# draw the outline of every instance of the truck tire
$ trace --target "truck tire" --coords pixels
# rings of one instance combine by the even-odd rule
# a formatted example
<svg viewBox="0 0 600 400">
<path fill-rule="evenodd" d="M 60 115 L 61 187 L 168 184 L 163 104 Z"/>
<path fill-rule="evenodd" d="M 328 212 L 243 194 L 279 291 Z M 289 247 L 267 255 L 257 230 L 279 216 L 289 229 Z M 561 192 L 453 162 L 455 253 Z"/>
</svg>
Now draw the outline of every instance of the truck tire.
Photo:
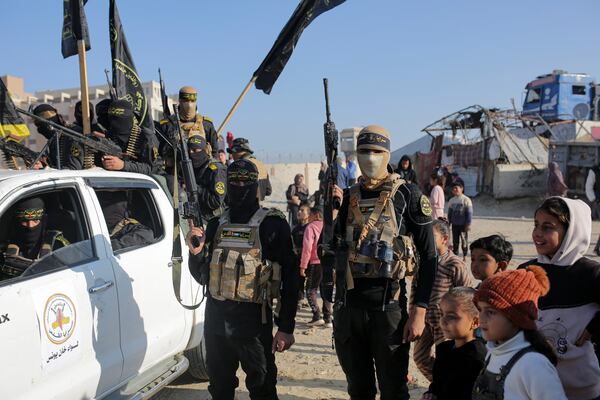
<svg viewBox="0 0 600 400">
<path fill-rule="evenodd" d="M 206 360 L 206 351 L 205 342 L 203 338 L 198 346 L 194 348 L 185 351 L 184 354 L 189 361 L 188 373 L 195 379 L 202 382 L 209 380 L 207 367 Z"/>
</svg>

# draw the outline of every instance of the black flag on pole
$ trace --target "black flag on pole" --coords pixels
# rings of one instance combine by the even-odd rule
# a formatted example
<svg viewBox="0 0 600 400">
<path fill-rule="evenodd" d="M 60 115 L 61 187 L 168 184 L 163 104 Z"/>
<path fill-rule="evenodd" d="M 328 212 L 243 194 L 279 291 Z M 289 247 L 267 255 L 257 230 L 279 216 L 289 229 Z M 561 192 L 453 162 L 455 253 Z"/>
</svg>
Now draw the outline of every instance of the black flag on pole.
<svg viewBox="0 0 600 400">
<path fill-rule="evenodd" d="M 138 75 L 126 40 L 115 0 L 110 0 L 109 21 L 109 30 L 112 60 L 113 86 L 115 88 L 118 99 L 123 99 L 129 101 L 133 106 L 134 113 L 141 127 L 149 129 L 151 133 L 155 131 L 151 116 L 148 112 L 149 106 L 143 90 L 142 83 Z"/>
<path fill-rule="evenodd" d="M 3 81 L 0 78 L 0 138 L 9 137 L 17 141 L 20 141 L 24 138 L 30 135 L 28 127 L 22 117 L 17 112 L 14 104 Z"/>
<path fill-rule="evenodd" d="M 283 29 L 280 33 L 270 51 L 253 75 L 256 79 L 255 83 L 255 87 L 269 95 L 274 84 L 283 70 L 293 51 L 304 29 L 319 15 L 343 3 L 346 0 L 302 0 Z"/>
<path fill-rule="evenodd" d="M 63 3 L 63 19 L 62 40 L 61 47 L 63 58 L 67 58 L 78 54 L 77 40 L 85 40 L 85 48 L 87 52 L 91 47 L 90 43 L 88 27 L 84 11 L 84 6 L 87 0 L 64 0 Z"/>
</svg>

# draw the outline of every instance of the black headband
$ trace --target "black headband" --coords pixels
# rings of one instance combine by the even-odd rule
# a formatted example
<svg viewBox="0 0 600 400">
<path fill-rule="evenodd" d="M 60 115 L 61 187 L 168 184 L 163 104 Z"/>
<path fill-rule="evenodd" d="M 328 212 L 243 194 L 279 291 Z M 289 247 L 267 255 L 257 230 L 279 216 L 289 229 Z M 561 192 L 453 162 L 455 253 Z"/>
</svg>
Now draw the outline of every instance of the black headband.
<svg viewBox="0 0 600 400">
<path fill-rule="evenodd" d="M 390 149 L 390 140 L 386 137 L 376 133 L 369 132 L 359 135 L 357 142 L 357 147 L 363 145 L 373 145 L 381 147 L 389 151 Z"/>
<path fill-rule="evenodd" d="M 179 99 L 188 101 L 195 102 L 197 101 L 197 93 L 184 93 L 180 92 L 179 95 Z"/>
</svg>

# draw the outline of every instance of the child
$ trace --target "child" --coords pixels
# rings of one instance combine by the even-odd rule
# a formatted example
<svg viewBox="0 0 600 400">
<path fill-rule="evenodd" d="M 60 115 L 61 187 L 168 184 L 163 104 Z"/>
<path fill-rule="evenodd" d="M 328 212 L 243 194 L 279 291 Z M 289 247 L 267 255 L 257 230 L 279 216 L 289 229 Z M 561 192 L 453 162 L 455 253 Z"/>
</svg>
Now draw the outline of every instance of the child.
<svg viewBox="0 0 600 400">
<path fill-rule="evenodd" d="M 584 256 L 590 244 L 591 238 L 591 210 L 583 201 L 557 197 L 552 197 L 545 200 L 535 213 L 535 223 L 532 236 L 538 255 L 537 259 L 524 264 L 520 268 L 534 263 L 541 266 L 547 273 L 551 286 L 550 292 L 540 300 L 540 317 L 537 322 L 538 328 L 547 338 L 556 351 L 558 358 L 557 369 L 568 399 L 597 399 L 600 395 L 600 368 L 590 340 L 591 335 L 600 333 L 600 265 Z"/>
<path fill-rule="evenodd" d="M 413 351 L 413 358 L 418 368 L 428 380 L 432 382 L 435 356 L 434 346 L 444 340 L 444 333 L 440 325 L 441 314 L 439 304 L 442 297 L 453 287 L 468 286 L 474 286 L 475 282 L 463 261 L 449 250 L 448 246 L 449 238 L 449 227 L 443 220 L 433 220 L 433 230 L 438 256 L 438 266 L 426 313 L 425 328 L 422 335 L 415 343 Z M 413 291 L 416 290 L 416 283 L 413 279 Z"/>
<path fill-rule="evenodd" d="M 306 276 L 306 296 L 313 314 L 312 320 L 307 325 L 314 326 L 326 325 L 332 328 L 332 304 L 327 296 L 323 295 L 323 269 L 317 254 L 318 242 L 323 226 L 322 215 L 318 209 L 312 208 L 310 211 L 310 222 L 307 226 L 304 234 L 300 264 L 300 272 L 301 276 Z M 323 299 L 323 319 L 318 303 L 317 291 L 321 288 L 321 296 Z"/>
<path fill-rule="evenodd" d="M 506 270 L 512 258 L 513 252 L 513 248 L 510 242 L 498 235 L 492 235 L 486 237 L 480 238 L 473 242 L 469 247 L 471 254 L 471 270 L 474 278 L 483 281 L 495 274 Z"/>
<path fill-rule="evenodd" d="M 452 227 L 453 245 L 453 251 L 459 256 L 459 247 L 461 240 L 462 242 L 463 259 L 466 259 L 466 255 L 468 250 L 468 234 L 472 220 L 473 210 L 472 202 L 470 198 L 463 194 L 464 188 L 464 184 L 461 179 L 457 179 L 452 184 L 452 194 L 453 196 L 450 200 L 448 206 L 448 220 Z"/>
<path fill-rule="evenodd" d="M 430 177 L 430 184 L 432 188 L 430 196 L 430 202 L 432 210 L 432 214 L 431 216 L 434 221 L 439 218 L 443 218 L 444 214 L 445 198 L 443 188 L 444 176 L 433 173 Z"/>
<path fill-rule="evenodd" d="M 485 280 L 475 294 L 474 300 L 479 310 L 479 325 L 487 342 L 488 354 L 485 364 L 474 385 L 472 400 L 500 399 L 559 400 L 567 400 L 555 367 L 556 355 L 544 337 L 536 328 L 536 321 L 538 314 L 538 298 L 548 293 L 550 284 L 544 270 L 537 266 L 530 266 L 524 269 L 500 272 Z"/>
<path fill-rule="evenodd" d="M 472 392 L 474 383 L 484 365 L 486 350 L 483 340 L 475 338 L 474 330 L 478 325 L 478 311 L 473 301 L 475 290 L 467 287 L 454 287 L 444 294 L 441 300 L 440 305 L 442 315 L 440 323 L 444 336 L 450 340 L 440 343 L 436 348 L 436 357 L 433 369 L 433 380 L 422 400 L 454 400 L 471 399 Z"/>
</svg>

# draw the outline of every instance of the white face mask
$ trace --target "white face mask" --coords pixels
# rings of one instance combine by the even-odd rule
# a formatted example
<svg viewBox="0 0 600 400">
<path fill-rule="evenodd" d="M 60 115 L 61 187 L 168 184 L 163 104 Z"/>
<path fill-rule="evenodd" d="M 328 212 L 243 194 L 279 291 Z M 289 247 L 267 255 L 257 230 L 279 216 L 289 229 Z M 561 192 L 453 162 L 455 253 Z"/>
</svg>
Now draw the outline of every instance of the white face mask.
<svg viewBox="0 0 600 400">
<path fill-rule="evenodd" d="M 179 103 L 179 109 L 180 117 L 184 120 L 191 120 L 196 114 L 196 102 L 183 102 Z"/>
<path fill-rule="evenodd" d="M 378 179 L 381 173 L 382 167 L 385 162 L 385 155 L 382 153 L 368 153 L 364 154 L 360 153 L 357 155 L 358 163 L 362 173 L 367 177 L 373 179 Z"/>
</svg>

